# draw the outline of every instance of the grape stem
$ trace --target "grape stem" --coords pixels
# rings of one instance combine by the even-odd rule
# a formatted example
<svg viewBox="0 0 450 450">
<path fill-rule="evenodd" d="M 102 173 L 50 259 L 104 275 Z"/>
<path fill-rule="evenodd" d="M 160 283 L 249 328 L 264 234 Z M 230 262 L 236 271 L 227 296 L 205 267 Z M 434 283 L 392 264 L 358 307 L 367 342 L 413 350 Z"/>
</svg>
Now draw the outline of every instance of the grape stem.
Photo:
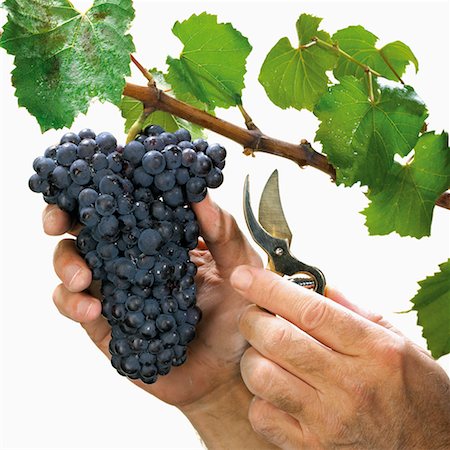
<svg viewBox="0 0 450 450">
<path fill-rule="evenodd" d="M 127 144 L 135 139 L 135 137 L 139 134 L 142 129 L 144 125 L 145 121 L 150 114 L 155 111 L 155 108 L 151 107 L 149 108 L 145 108 L 144 110 L 130 128 L 128 133 L 127 135 L 126 142 Z"/>
<path fill-rule="evenodd" d="M 164 111 L 208 129 L 241 144 L 248 153 L 262 152 L 286 158 L 296 163 L 301 167 L 310 166 L 315 168 L 330 176 L 332 181 L 336 181 L 336 170 L 329 162 L 326 156 L 314 150 L 306 140 L 302 140 L 300 144 L 291 143 L 267 136 L 260 129 L 246 129 L 226 121 L 174 98 L 168 95 L 153 84 L 142 86 L 127 82 L 122 95 L 131 97 L 142 102 L 147 110 L 151 109 Z M 436 204 L 446 209 L 450 209 L 450 192 L 445 192 L 437 199 Z"/>
</svg>

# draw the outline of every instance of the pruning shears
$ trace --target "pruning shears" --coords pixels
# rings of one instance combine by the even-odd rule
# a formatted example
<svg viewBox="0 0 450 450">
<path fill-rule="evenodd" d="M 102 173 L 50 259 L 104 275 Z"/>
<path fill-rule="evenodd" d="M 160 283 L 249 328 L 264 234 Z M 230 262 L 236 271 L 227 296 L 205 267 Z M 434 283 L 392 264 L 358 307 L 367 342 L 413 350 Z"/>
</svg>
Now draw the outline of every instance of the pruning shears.
<svg viewBox="0 0 450 450">
<path fill-rule="evenodd" d="M 326 282 L 323 272 L 317 268 L 303 263 L 290 253 L 290 247 L 292 235 L 283 211 L 279 193 L 278 172 L 276 169 L 268 179 L 261 196 L 259 207 L 258 220 L 256 218 L 251 207 L 249 187 L 249 176 L 246 177 L 244 187 L 244 214 L 249 231 L 255 241 L 267 254 L 269 258 L 269 269 L 281 275 L 290 277 L 290 281 L 323 294 Z"/>
</svg>

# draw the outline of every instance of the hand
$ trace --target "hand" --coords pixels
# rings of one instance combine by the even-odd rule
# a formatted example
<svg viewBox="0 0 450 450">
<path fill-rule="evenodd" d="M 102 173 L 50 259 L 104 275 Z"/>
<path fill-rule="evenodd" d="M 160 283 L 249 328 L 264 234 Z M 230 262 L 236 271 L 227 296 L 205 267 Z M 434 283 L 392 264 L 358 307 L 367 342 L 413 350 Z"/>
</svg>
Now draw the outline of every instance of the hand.
<svg viewBox="0 0 450 450">
<path fill-rule="evenodd" d="M 203 317 L 197 329 L 197 338 L 190 344 L 187 362 L 183 366 L 173 368 L 169 374 L 159 378 L 155 384 L 148 385 L 138 381 L 132 382 L 164 401 L 180 408 L 188 417 L 205 440 L 215 447 L 234 447 L 233 439 L 247 440 L 250 446 L 264 448 L 269 446 L 256 436 L 249 424 L 246 412 L 252 396 L 245 386 L 240 375 L 239 361 L 247 345 L 238 328 L 238 317 L 247 305 L 246 301 L 231 288 L 228 279 L 234 268 L 241 264 L 248 264 L 258 267 L 262 265 L 260 258 L 247 241 L 230 215 L 222 210 L 207 197 L 203 202 L 194 206 L 204 239 L 195 250 L 191 251 L 191 259 L 199 267 L 196 279 L 198 290 L 198 306 L 202 309 Z M 101 302 L 87 290 L 91 283 L 91 273 L 83 259 L 77 252 L 74 240 L 65 239 L 58 244 L 54 257 L 55 271 L 63 283 L 57 287 L 54 293 L 54 302 L 62 314 L 80 323 L 97 346 L 109 357 L 110 326 L 101 314 Z M 49 205 L 44 213 L 44 230 L 50 235 L 58 235 L 68 231 L 77 235 L 78 227 L 73 228 L 67 215 L 57 208 Z"/>
<path fill-rule="evenodd" d="M 246 266 L 237 268 L 229 280 L 236 291 L 256 305 L 249 306 L 240 318 L 240 330 L 251 346 L 244 354 L 241 363 L 242 376 L 248 388 L 255 396 L 249 410 L 249 419 L 254 429 L 268 441 L 284 449 L 352 448 L 357 449 L 439 449 L 450 448 L 450 381 L 444 371 L 429 355 L 376 315 L 364 312 L 349 302 L 340 294 L 332 290 L 326 293 L 334 302 L 265 270 Z"/>
</svg>

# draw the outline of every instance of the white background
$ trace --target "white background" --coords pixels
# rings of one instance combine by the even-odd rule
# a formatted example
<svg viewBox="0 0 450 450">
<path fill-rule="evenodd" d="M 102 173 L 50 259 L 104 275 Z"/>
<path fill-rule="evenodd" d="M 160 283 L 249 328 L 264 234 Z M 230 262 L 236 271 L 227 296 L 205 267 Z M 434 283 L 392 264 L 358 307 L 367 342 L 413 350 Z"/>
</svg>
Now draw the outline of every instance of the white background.
<svg viewBox="0 0 450 450">
<path fill-rule="evenodd" d="M 58 239 L 45 236 L 41 228 L 42 199 L 28 190 L 27 181 L 32 171 L 30 162 L 49 145 L 59 140 L 62 131 L 51 131 L 42 135 L 34 118 L 23 108 L 19 109 L 9 77 L 13 59 L 0 50 L 1 172 L 2 277 L 3 281 L 1 304 L 2 332 L 2 420 L 0 432 L 3 448 L 97 448 L 201 448 L 195 433 L 186 419 L 174 408 L 166 405 L 140 390 L 116 373 L 104 356 L 94 347 L 78 325 L 59 315 L 51 300 L 51 294 L 58 281 L 52 270 L 52 251 Z M 244 176 L 251 173 L 253 199 L 257 199 L 265 181 L 275 167 L 280 171 L 283 204 L 294 236 L 292 252 L 305 262 L 322 268 L 330 284 L 336 285 L 353 300 L 366 307 L 380 312 L 419 344 L 425 345 L 414 314 L 395 314 L 410 308 L 409 299 L 416 293 L 417 281 L 434 272 L 449 255 L 449 212 L 439 208 L 435 210 L 431 238 L 368 237 L 363 218 L 359 213 L 368 203 L 359 189 L 338 188 L 324 175 L 313 169 L 301 170 L 291 162 L 259 153 L 256 158 L 243 157 L 239 145 L 211 133 L 210 140 L 224 142 L 229 152 L 224 185 L 212 197 L 232 213 L 245 230 L 241 206 L 241 194 Z M 166 55 L 178 56 L 181 44 L 170 32 L 173 23 L 205 10 L 219 15 L 220 22 L 229 21 L 249 39 L 254 48 L 248 60 L 247 86 L 243 95 L 244 104 L 258 126 L 268 134 L 294 142 L 304 138 L 313 141 L 317 123 L 310 112 L 283 111 L 271 104 L 257 80 L 260 66 L 266 54 L 279 38 L 287 35 L 295 46 L 295 20 L 303 11 L 324 17 L 323 28 L 331 33 L 348 25 L 361 24 L 380 37 L 380 45 L 399 39 L 411 46 L 421 64 L 418 76 L 410 69 L 404 79 L 413 85 L 430 109 L 429 129 L 449 129 L 448 2 L 293 2 L 152 2 L 136 1 L 136 17 L 132 29 L 138 59 L 145 65 L 164 69 Z M 86 116 L 79 116 L 73 126 L 74 131 L 89 126 L 97 131 L 112 130 L 123 143 L 123 122 L 116 107 L 96 103 Z M 243 122 L 236 110 L 219 110 L 218 115 L 239 124 Z M 78 0 L 73 3 L 83 9 L 89 6 L 89 1 Z M 449 370 L 449 357 L 439 360 Z M 145 83 L 138 73 L 133 81 Z"/>
</svg>

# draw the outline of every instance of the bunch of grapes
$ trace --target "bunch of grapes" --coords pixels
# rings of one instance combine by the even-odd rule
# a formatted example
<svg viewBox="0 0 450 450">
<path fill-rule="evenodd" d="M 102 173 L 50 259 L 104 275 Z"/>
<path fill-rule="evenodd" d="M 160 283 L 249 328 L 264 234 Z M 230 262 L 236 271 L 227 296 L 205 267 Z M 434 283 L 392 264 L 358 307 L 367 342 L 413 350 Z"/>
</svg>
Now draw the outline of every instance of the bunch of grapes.
<svg viewBox="0 0 450 450">
<path fill-rule="evenodd" d="M 93 273 L 93 278 L 102 281 L 102 311 L 112 328 L 110 347 L 113 365 L 121 375 L 153 384 L 159 376 L 169 373 L 172 366 L 179 366 L 187 360 L 187 345 L 195 336 L 195 327 L 201 317 L 201 312 L 196 305 L 195 266 L 189 259 L 189 251 L 198 245 L 199 227 L 189 203 L 203 201 L 208 188 L 216 188 L 222 183 L 226 152 L 224 147 L 198 139 L 192 142 L 190 134 L 185 128 L 170 134 L 157 125 L 150 125 L 133 141 L 121 148 L 112 134 L 105 132 L 96 135 L 91 129 L 84 129 L 77 134 L 70 132 L 63 135 L 59 144 L 46 149 L 44 156 L 36 158 L 33 164 L 35 172 L 28 181 L 31 191 L 42 193 L 46 202 L 57 205 L 84 225 L 77 238 L 77 246 Z"/>
</svg>

